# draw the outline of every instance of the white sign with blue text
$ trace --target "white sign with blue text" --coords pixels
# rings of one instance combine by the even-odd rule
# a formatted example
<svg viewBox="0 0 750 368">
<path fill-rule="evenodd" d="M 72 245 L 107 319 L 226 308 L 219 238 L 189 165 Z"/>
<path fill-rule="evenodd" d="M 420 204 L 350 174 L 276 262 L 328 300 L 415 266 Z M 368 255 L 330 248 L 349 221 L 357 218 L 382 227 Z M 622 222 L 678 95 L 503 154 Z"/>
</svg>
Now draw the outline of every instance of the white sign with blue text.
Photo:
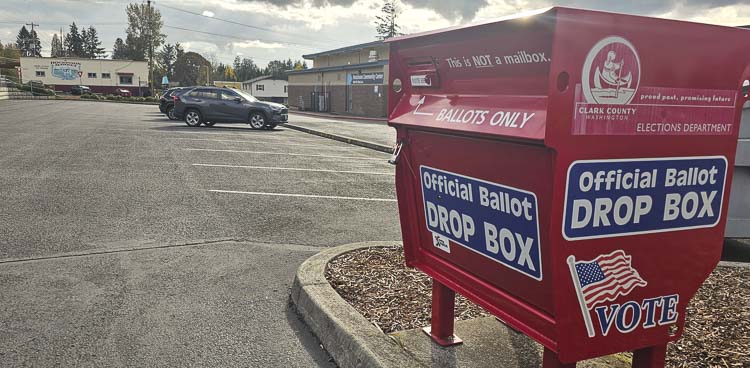
<svg viewBox="0 0 750 368">
<path fill-rule="evenodd" d="M 722 156 L 575 161 L 568 169 L 563 229 L 563 236 L 568 240 L 578 240 L 653 233 L 711 227 L 715 226 L 720 220 L 728 161 Z"/>
<path fill-rule="evenodd" d="M 443 251 L 451 252 L 446 240 L 451 241 L 525 275 L 537 280 L 542 280 L 541 254 L 538 221 L 538 208 L 536 195 L 531 192 L 421 165 L 420 172 L 427 229 L 432 232 L 435 246 Z"/>
</svg>

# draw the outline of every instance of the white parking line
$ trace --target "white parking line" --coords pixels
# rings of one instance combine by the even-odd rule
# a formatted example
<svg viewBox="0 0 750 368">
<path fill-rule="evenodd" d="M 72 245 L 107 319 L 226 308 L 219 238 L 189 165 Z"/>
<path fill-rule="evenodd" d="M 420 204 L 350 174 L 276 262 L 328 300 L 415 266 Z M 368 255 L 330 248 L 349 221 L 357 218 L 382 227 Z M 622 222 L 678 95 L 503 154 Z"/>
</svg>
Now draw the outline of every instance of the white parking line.
<svg viewBox="0 0 750 368">
<path fill-rule="evenodd" d="M 287 167 L 276 167 L 256 166 L 236 165 L 214 164 L 203 164 L 199 163 L 197 164 L 191 164 L 194 166 L 211 167 L 234 168 L 256 169 L 263 170 L 272 170 L 295 171 L 315 172 L 336 173 L 358 174 L 373 175 L 389 175 L 393 177 L 394 173 L 377 172 L 357 171 L 338 170 L 322 169 L 291 168 Z"/>
<path fill-rule="evenodd" d="M 383 158 L 362 157 L 346 156 L 320 155 L 318 154 L 306 154 L 294 153 L 276 152 L 254 151 L 237 150 L 215 149 L 205 149 L 191 148 L 187 148 L 183 150 L 192 151 L 221 152 L 238 153 L 260 154 L 273 155 L 286 155 L 290 156 L 311 157 L 334 158 L 344 159 L 367 160 L 378 160 L 376 161 L 388 162 Z"/>
<path fill-rule="evenodd" d="M 262 136 L 265 138 L 289 138 L 273 135 L 272 132 L 247 129 L 229 129 L 213 128 L 203 129 L 191 128 L 195 131 L 187 131 L 187 129 L 180 125 L 180 130 L 159 130 L 159 127 L 154 126 L 154 129 L 134 129 L 122 128 L 102 127 L 98 125 L 90 127 L 99 130 L 125 131 L 130 132 L 142 132 L 168 134 L 197 134 L 207 136 L 232 136 L 236 137 L 247 136 Z M 305 133 L 289 129 L 285 129 L 284 132 L 294 133 L 295 136 L 303 137 L 325 139 L 325 138 L 309 135 Z"/>
<path fill-rule="evenodd" d="M 310 144 L 294 143 L 290 143 L 274 142 L 255 140 L 237 140 L 215 139 L 193 138 L 187 138 L 169 137 L 164 139 L 177 140 L 202 141 L 219 142 L 241 143 L 264 144 L 307 147 L 318 148 L 351 148 L 349 147 L 334 146 L 318 145 Z"/>
<path fill-rule="evenodd" d="M 367 201 L 390 202 L 396 202 L 396 199 L 380 198 L 356 197 L 335 196 L 317 195 L 300 194 L 280 193 L 258 192 L 235 191 L 225 190 L 207 190 L 210 192 L 218 193 L 241 194 L 251 195 L 272 196 L 295 197 L 311 198 L 330 199 L 355 200 Z"/>
</svg>

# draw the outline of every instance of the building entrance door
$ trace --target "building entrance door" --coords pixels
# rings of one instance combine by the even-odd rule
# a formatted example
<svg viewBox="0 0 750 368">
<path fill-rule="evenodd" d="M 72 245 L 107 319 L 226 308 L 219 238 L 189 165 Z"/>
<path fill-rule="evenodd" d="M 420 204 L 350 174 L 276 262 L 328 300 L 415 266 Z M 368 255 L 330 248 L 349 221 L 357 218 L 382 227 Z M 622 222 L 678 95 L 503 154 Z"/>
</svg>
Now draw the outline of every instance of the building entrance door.
<svg viewBox="0 0 750 368">
<path fill-rule="evenodd" d="M 311 101 L 312 108 L 314 112 L 330 112 L 330 92 L 312 92 Z"/>
</svg>

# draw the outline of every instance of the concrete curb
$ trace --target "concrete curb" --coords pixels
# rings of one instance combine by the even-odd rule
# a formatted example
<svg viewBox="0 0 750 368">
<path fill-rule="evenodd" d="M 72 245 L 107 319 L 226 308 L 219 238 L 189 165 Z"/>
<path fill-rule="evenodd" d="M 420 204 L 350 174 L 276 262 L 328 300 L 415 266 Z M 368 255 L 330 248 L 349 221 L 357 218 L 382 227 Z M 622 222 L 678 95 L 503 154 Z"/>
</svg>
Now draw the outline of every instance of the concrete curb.
<svg viewBox="0 0 750 368">
<path fill-rule="evenodd" d="M 308 116 L 318 118 L 325 119 L 346 120 L 358 120 L 372 122 L 378 122 L 383 124 L 387 124 L 387 118 L 378 118 L 364 117 L 353 115 L 338 115 L 317 113 L 313 113 L 308 111 L 292 110 L 290 108 L 290 113 Z"/>
<path fill-rule="evenodd" d="M 335 247 L 319 253 L 305 261 L 298 269 L 292 288 L 291 297 L 297 311 L 339 366 L 343 368 L 356 367 L 424 367 L 393 340 L 372 324 L 344 300 L 339 295 L 330 285 L 325 277 L 326 266 L 334 257 L 362 248 L 392 246 L 398 242 L 364 242 Z"/>
<path fill-rule="evenodd" d="M 283 126 L 296 130 L 330 139 L 375 150 L 391 154 L 393 153 L 393 147 L 367 141 L 359 139 L 312 129 L 289 123 L 285 123 Z"/>
</svg>

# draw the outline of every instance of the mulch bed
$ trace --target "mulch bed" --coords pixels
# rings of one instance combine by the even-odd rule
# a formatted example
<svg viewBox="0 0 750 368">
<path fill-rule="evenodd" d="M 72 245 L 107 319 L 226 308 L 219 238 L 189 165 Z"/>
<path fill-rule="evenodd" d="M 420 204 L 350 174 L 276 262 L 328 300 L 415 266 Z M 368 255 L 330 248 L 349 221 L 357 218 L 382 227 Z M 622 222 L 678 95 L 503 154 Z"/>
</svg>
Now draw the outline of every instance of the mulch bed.
<svg viewBox="0 0 750 368">
<path fill-rule="evenodd" d="M 428 326 L 430 322 L 431 280 L 421 272 L 404 267 L 403 248 L 372 247 L 359 250 L 341 255 L 328 264 L 326 278 L 342 297 L 377 327 L 386 333 Z M 686 327 L 682 338 L 677 343 L 669 345 L 667 366 L 684 368 L 703 367 L 750 367 L 750 268 L 718 267 L 712 274 L 689 304 Z M 456 301 L 456 319 L 461 320 L 490 315 L 484 310 L 458 294 Z"/>
</svg>

